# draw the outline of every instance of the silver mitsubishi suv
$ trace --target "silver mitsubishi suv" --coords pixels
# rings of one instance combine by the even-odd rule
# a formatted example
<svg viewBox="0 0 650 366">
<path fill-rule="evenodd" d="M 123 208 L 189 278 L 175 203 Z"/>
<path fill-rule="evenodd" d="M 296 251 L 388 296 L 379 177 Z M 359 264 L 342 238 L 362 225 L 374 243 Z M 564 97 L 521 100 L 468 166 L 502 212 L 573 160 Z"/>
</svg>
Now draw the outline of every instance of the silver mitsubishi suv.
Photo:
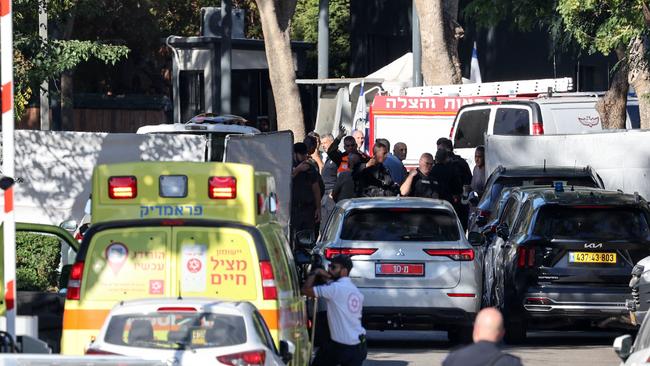
<svg viewBox="0 0 650 366">
<path fill-rule="evenodd" d="M 466 238 L 453 207 L 446 201 L 422 198 L 382 197 L 350 199 L 339 202 L 330 216 L 315 249 L 327 266 L 329 259 L 338 254 L 350 255 L 354 266 L 349 276 L 364 295 L 363 320 L 365 328 L 383 330 L 397 329 L 422 330 L 446 330 L 452 342 L 471 342 L 472 323 L 476 313 L 480 310 L 482 286 L 481 266 L 476 259 L 475 250 Z"/>
</svg>

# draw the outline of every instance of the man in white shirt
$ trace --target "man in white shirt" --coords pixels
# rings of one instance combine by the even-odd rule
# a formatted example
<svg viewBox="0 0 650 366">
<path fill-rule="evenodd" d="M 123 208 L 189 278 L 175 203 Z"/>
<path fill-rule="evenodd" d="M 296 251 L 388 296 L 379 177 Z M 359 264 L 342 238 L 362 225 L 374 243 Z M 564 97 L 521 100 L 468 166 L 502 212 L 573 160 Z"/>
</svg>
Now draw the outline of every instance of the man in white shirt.
<svg viewBox="0 0 650 366">
<path fill-rule="evenodd" d="M 326 300 L 328 325 L 330 329 L 331 339 L 318 349 L 316 356 L 311 366 L 361 366 L 367 355 L 367 349 L 365 337 L 366 332 L 361 323 L 363 303 L 364 297 L 350 279 L 349 274 L 352 268 L 352 262 L 349 256 L 343 255 L 338 255 L 330 260 L 328 271 L 320 268 L 308 276 L 302 289 L 303 293 L 310 297 L 317 297 Z M 329 281 L 326 285 L 313 286 L 317 276 Z"/>
</svg>

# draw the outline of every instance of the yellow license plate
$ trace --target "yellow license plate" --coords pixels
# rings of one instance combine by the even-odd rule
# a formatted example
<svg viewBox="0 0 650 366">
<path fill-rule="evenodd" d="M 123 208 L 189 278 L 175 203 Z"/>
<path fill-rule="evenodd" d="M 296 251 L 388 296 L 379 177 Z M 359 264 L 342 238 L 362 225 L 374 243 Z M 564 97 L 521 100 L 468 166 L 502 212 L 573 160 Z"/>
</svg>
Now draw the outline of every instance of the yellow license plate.
<svg viewBox="0 0 650 366">
<path fill-rule="evenodd" d="M 616 253 L 594 252 L 569 252 L 569 263 L 597 263 L 616 264 Z"/>
</svg>

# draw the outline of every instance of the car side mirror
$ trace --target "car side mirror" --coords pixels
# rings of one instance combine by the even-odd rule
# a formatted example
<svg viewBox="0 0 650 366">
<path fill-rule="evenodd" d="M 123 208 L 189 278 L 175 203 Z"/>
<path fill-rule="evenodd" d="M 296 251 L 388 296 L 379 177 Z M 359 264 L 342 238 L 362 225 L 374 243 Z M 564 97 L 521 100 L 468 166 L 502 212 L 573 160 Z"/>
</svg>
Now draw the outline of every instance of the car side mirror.
<svg viewBox="0 0 650 366">
<path fill-rule="evenodd" d="M 280 340 L 280 345 L 279 354 L 285 364 L 289 363 L 293 358 L 296 349 L 295 345 L 291 342 L 286 340 L 282 340 L 281 342 Z"/>
<path fill-rule="evenodd" d="M 303 230 L 295 233 L 295 240 L 296 246 L 305 249 L 311 249 L 314 247 L 316 240 L 315 235 L 313 230 Z"/>
<path fill-rule="evenodd" d="M 503 240 L 507 240 L 509 236 L 509 229 L 507 224 L 503 223 L 497 226 L 496 231 L 497 236 L 503 239 Z"/>
<path fill-rule="evenodd" d="M 59 227 L 69 232 L 75 232 L 75 231 L 77 228 L 78 224 L 76 220 L 72 219 L 71 220 L 67 220 L 60 223 Z"/>
<path fill-rule="evenodd" d="M 613 345 L 614 350 L 620 358 L 624 361 L 629 357 L 631 353 L 632 345 L 633 344 L 631 335 L 623 335 L 615 338 Z"/>
<path fill-rule="evenodd" d="M 480 199 L 480 198 L 477 192 L 473 191 L 469 194 L 468 200 L 473 206 L 477 206 Z"/>
<path fill-rule="evenodd" d="M 468 235 L 468 239 L 469 243 L 473 246 L 479 246 L 483 244 L 483 235 L 477 232 L 469 232 Z"/>
</svg>

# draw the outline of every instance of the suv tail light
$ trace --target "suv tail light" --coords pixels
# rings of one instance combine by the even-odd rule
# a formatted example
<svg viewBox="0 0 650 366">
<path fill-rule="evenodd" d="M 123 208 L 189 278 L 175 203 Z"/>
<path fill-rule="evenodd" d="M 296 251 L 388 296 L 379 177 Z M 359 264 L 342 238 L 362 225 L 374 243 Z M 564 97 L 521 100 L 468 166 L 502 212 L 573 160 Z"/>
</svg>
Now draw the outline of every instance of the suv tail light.
<svg viewBox="0 0 650 366">
<path fill-rule="evenodd" d="M 472 261 L 475 256 L 474 249 L 422 249 L 425 253 L 431 256 L 440 256 L 447 257 L 453 260 L 458 261 Z"/>
<path fill-rule="evenodd" d="M 325 257 L 329 260 L 339 254 L 346 255 L 351 257 L 357 255 L 371 255 L 375 253 L 378 249 L 374 248 L 325 248 Z"/>
<path fill-rule="evenodd" d="M 73 264 L 70 272 L 69 279 L 67 286 L 67 292 L 66 299 L 71 300 L 80 300 L 80 291 L 84 266 L 84 262 L 77 262 Z"/>
<path fill-rule="evenodd" d="M 109 188 L 109 198 L 114 199 L 134 199 L 137 195 L 137 180 L 135 176 L 114 176 L 109 178 L 108 184 Z"/>
<path fill-rule="evenodd" d="M 265 361 L 266 355 L 264 350 L 255 350 L 257 351 L 252 351 L 220 356 L 217 357 L 217 360 L 222 363 L 228 365 L 236 366 L 243 365 L 249 366 L 260 365 L 264 365 Z"/>
<path fill-rule="evenodd" d="M 237 189 L 236 178 L 231 176 L 227 177 L 218 177 L 214 176 L 209 178 L 208 185 L 208 194 L 209 198 L 214 199 L 232 199 L 236 198 L 237 194 Z"/>
<path fill-rule="evenodd" d="M 532 268 L 535 263 L 535 249 L 526 247 L 519 247 L 517 250 L 518 257 L 517 262 L 517 268 Z"/>
<path fill-rule="evenodd" d="M 543 125 L 541 122 L 533 122 L 532 129 L 532 134 L 535 135 L 542 135 L 544 134 L 544 130 Z"/>
<path fill-rule="evenodd" d="M 260 270 L 262 279 L 263 299 L 266 300 L 277 300 L 277 290 L 274 277 L 272 265 L 271 265 L 270 261 L 260 261 Z"/>
</svg>

